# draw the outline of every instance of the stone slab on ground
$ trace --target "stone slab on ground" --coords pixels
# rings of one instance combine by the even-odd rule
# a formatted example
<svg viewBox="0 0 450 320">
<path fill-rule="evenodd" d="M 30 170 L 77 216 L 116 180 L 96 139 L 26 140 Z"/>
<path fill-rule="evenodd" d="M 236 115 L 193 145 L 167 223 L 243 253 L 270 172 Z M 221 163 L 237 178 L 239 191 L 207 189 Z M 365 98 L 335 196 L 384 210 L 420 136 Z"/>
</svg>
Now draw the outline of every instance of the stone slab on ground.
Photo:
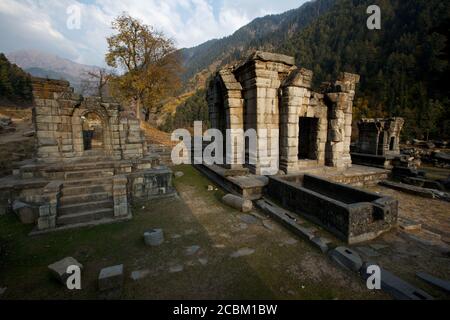
<svg viewBox="0 0 450 320">
<path fill-rule="evenodd" d="M 72 257 L 67 257 L 54 263 L 49 265 L 48 268 L 55 279 L 56 279 L 63 284 L 66 285 L 67 277 L 68 279 L 69 275 L 67 272 L 67 268 L 70 266 L 75 265 L 83 269 L 83 265 L 77 261 L 77 260 Z"/>
<path fill-rule="evenodd" d="M 308 240 L 314 239 L 315 234 L 308 229 L 299 225 L 291 214 L 287 211 L 279 207 L 268 200 L 264 199 L 265 200 L 259 200 L 256 202 L 257 206 L 266 212 L 275 220 L 279 222 L 296 234 Z"/>
<path fill-rule="evenodd" d="M 243 214 L 239 216 L 239 219 L 245 223 L 250 224 L 258 224 L 260 222 L 259 219 L 254 216 L 250 214 Z"/>
<path fill-rule="evenodd" d="M 169 272 L 171 273 L 175 273 L 182 272 L 184 269 L 183 265 L 176 265 L 169 267 Z"/>
<path fill-rule="evenodd" d="M 421 230 L 422 226 L 422 224 L 408 219 L 399 219 L 399 225 L 401 229 L 408 231 L 417 231 Z"/>
<path fill-rule="evenodd" d="M 357 251 L 358 251 L 364 255 L 368 257 L 376 257 L 381 255 L 376 251 L 373 249 L 369 247 L 363 246 L 358 246 L 360 247 L 356 247 Z"/>
<path fill-rule="evenodd" d="M 238 250 L 230 255 L 230 257 L 235 258 L 241 257 L 243 256 L 247 256 L 253 254 L 255 251 L 255 249 L 247 248 L 242 248 Z"/>
<path fill-rule="evenodd" d="M 345 268 L 351 271 L 358 272 L 361 268 L 363 266 L 363 262 L 361 258 L 357 252 L 347 247 L 342 246 L 334 249 L 330 251 L 330 256 L 333 261 Z"/>
<path fill-rule="evenodd" d="M 396 190 L 415 195 L 427 198 L 431 198 L 438 199 L 446 201 L 450 201 L 450 194 L 448 193 L 433 189 L 429 189 L 410 185 L 403 183 L 399 183 L 391 181 L 382 181 L 378 184 Z"/>
<path fill-rule="evenodd" d="M 174 173 L 175 177 L 179 178 L 184 176 L 184 173 L 180 171 L 178 171 Z"/>
<path fill-rule="evenodd" d="M 329 245 L 332 241 L 323 237 L 317 236 L 313 238 L 312 237 L 311 242 L 324 253 L 327 253 L 329 249 Z"/>
<path fill-rule="evenodd" d="M 262 221 L 264 227 L 272 231 L 275 230 L 276 227 L 275 226 L 270 220 L 266 219 Z"/>
<path fill-rule="evenodd" d="M 135 281 L 139 280 L 143 278 L 144 278 L 149 275 L 150 271 L 146 269 L 147 270 L 137 270 L 132 272 L 130 276 L 131 279 Z"/>
<path fill-rule="evenodd" d="M 377 250 L 381 250 L 385 249 L 389 247 L 388 245 L 378 244 L 371 244 L 369 245 L 372 249 Z"/>
<path fill-rule="evenodd" d="M 122 288 L 123 284 L 124 276 L 124 268 L 123 264 L 104 268 L 100 271 L 98 279 L 98 286 L 100 291 L 104 291 L 118 289 Z"/>
<path fill-rule="evenodd" d="M 200 250 L 200 246 L 196 245 L 192 245 L 192 246 L 186 248 L 185 253 L 188 256 L 194 255 Z"/>
<path fill-rule="evenodd" d="M 447 281 L 433 276 L 423 272 L 418 272 L 417 271 L 416 276 L 430 284 L 448 293 L 450 293 L 450 281 Z"/>
<path fill-rule="evenodd" d="M 392 273 L 380 267 L 381 275 L 381 289 L 386 292 L 392 296 L 396 299 L 401 300 L 433 300 L 433 297 L 424 291 L 416 287 L 396 276 Z M 367 269 L 370 265 L 374 265 L 374 263 L 365 263 L 361 270 L 362 270 L 361 274 L 364 279 L 368 279 Z"/>
</svg>

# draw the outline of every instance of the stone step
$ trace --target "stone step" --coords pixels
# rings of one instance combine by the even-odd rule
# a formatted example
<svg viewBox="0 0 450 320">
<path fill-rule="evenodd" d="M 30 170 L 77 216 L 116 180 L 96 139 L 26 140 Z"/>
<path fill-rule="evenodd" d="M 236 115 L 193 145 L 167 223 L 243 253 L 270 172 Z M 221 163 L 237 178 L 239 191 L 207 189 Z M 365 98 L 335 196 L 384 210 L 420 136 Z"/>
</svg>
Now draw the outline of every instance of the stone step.
<svg viewBox="0 0 450 320">
<path fill-rule="evenodd" d="M 112 185 L 111 181 L 108 180 L 106 184 L 80 185 L 82 186 L 66 186 L 66 184 L 64 184 L 64 186 L 62 190 L 62 195 L 63 197 L 87 194 L 95 193 L 108 192 L 108 193 L 112 192 Z"/>
<path fill-rule="evenodd" d="M 60 200 L 61 207 L 62 206 L 76 204 L 91 202 L 96 201 L 112 200 L 113 199 L 112 194 L 112 190 L 111 192 L 107 192 L 87 193 L 82 194 L 67 196 L 63 196 Z"/>
<path fill-rule="evenodd" d="M 90 179 L 95 178 L 112 177 L 114 174 L 114 169 L 94 169 L 92 170 L 75 171 L 67 172 L 65 174 L 65 180 L 69 180 Z"/>
<path fill-rule="evenodd" d="M 105 208 L 89 211 L 85 211 L 85 212 L 62 215 L 57 218 L 57 225 L 60 226 L 71 225 L 81 223 L 85 223 L 103 219 L 108 218 L 114 218 L 114 210 L 111 208 Z"/>
<path fill-rule="evenodd" d="M 64 188 L 79 187 L 95 186 L 100 185 L 111 185 L 112 187 L 112 178 L 109 178 L 105 177 L 103 178 L 93 178 L 72 180 L 68 180 L 64 181 L 63 186 L 63 190 Z"/>
<path fill-rule="evenodd" d="M 86 212 L 98 209 L 102 209 L 113 208 L 113 201 L 111 200 L 104 200 L 100 201 L 96 201 L 81 203 L 74 204 L 61 206 L 58 211 L 59 215 L 63 216 L 64 215 L 68 215 Z"/>
</svg>

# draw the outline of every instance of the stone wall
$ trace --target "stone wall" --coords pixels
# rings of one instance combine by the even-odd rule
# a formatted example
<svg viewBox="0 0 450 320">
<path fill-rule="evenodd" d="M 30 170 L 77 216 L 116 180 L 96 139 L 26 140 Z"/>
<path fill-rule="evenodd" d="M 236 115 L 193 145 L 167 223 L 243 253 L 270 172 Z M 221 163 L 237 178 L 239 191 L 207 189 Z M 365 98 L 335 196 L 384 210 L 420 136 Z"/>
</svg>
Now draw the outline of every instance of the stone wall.
<svg viewBox="0 0 450 320">
<path fill-rule="evenodd" d="M 303 216 L 320 225 L 341 239 L 349 243 L 355 243 L 373 239 L 382 233 L 387 231 L 396 226 L 398 211 L 398 201 L 392 198 L 357 189 L 350 186 L 336 183 L 314 176 L 305 174 L 301 175 L 274 176 L 269 178 L 269 183 L 265 191 L 267 196 L 275 200 L 284 207 Z"/>
<path fill-rule="evenodd" d="M 142 158 L 147 152 L 146 143 L 139 124 L 139 120 L 121 117 L 121 109 L 119 104 L 110 99 L 102 99 L 98 97 L 92 97 L 84 98 L 74 93 L 68 82 L 62 81 L 34 78 L 33 83 L 34 104 L 33 117 L 36 131 L 37 147 L 37 160 L 44 162 L 55 162 L 63 160 L 72 160 L 93 154 L 109 157 L 116 160 Z M 88 152 L 84 150 L 82 120 L 89 113 L 94 113 L 102 120 L 103 134 L 103 150 L 95 152 Z"/>
</svg>

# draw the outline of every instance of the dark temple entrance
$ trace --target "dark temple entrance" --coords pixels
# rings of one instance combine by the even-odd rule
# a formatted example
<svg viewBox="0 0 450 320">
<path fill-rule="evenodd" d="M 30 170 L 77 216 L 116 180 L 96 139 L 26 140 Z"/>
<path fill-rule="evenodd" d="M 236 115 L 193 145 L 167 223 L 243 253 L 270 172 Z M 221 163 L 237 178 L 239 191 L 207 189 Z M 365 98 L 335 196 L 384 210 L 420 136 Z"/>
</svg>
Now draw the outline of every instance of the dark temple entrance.
<svg viewBox="0 0 450 320">
<path fill-rule="evenodd" d="M 83 142 L 84 150 L 102 149 L 104 144 L 102 119 L 95 113 L 88 113 L 82 118 L 83 138 Z"/>
<path fill-rule="evenodd" d="M 298 159 L 317 160 L 317 144 L 318 122 L 318 118 L 299 117 L 299 125 L 298 148 Z"/>
</svg>

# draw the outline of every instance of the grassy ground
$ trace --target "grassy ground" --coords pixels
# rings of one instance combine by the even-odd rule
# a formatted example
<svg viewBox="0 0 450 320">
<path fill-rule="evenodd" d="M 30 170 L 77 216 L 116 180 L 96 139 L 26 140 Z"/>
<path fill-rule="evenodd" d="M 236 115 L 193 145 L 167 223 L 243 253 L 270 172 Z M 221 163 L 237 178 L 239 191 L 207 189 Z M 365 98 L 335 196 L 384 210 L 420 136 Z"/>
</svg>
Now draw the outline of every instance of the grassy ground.
<svg viewBox="0 0 450 320">
<path fill-rule="evenodd" d="M 175 180 L 180 197 L 137 204 L 133 206 L 133 219 L 128 222 L 54 233 L 36 237 L 29 237 L 30 226 L 21 225 L 14 216 L 0 216 L 0 287 L 8 287 L 1 299 L 71 299 L 99 299 L 96 279 L 101 268 L 123 263 L 125 267 L 125 280 L 122 298 L 127 299 L 224 299 L 346 299 L 387 298 L 383 293 L 369 292 L 358 277 L 340 270 L 318 251 L 277 226 L 272 230 L 265 228 L 259 219 L 256 224 L 243 224 L 240 213 L 223 205 L 219 200 L 223 194 L 220 190 L 207 191 L 208 181 L 189 165 L 174 168 L 184 172 L 184 176 Z M 73 256 L 85 266 L 82 276 L 82 290 L 71 292 L 52 279 L 47 269 L 47 265 L 67 256 Z M 158 227 L 164 228 L 166 241 L 159 247 L 151 248 L 144 245 L 142 235 L 145 230 Z M 253 254 L 234 258 L 229 256 L 243 247 L 255 250 Z M 147 276 L 137 281 L 130 279 L 130 273 L 136 270 L 147 270 Z M 197 244 L 201 248 L 196 254 L 186 255 L 186 248 Z M 170 272 L 175 266 L 184 268 L 181 272 Z"/>
</svg>

